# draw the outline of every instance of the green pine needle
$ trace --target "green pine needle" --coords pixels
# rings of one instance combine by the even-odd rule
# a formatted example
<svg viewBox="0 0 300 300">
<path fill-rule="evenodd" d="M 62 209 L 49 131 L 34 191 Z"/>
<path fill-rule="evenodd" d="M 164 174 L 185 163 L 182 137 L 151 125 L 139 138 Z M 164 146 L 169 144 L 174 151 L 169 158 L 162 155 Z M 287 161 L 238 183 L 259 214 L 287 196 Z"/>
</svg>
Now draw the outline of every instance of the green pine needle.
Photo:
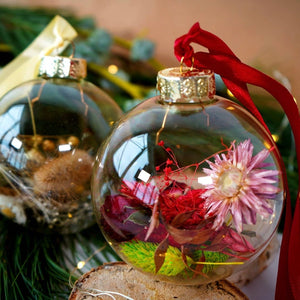
<svg viewBox="0 0 300 300">
<path fill-rule="evenodd" d="M 40 299 L 44 300 L 63 299 L 68 299 L 71 289 L 69 285 L 70 273 L 80 259 L 79 256 L 86 259 L 95 251 L 94 247 L 101 247 L 104 243 L 103 237 L 99 234 L 99 230 L 96 226 L 75 235 L 66 236 L 54 235 L 45 235 L 30 231 L 13 223 L 0 215 L 0 290 L 2 299 L 16 299 L 21 300 Z M 116 260 L 117 258 L 109 247 L 106 247 L 102 254 L 90 261 L 88 270 L 112 259 Z M 80 256 L 75 246 L 79 244 L 85 245 L 81 249 Z M 79 277 L 71 276 L 71 281 L 73 282 Z M 71 256 L 66 259 L 66 252 Z M 80 271 L 79 275 L 85 273 Z"/>
<path fill-rule="evenodd" d="M 81 233 L 67 237 L 58 235 L 48 236 L 32 232 L 11 222 L 0 215 L 0 289 L 1 299 L 16 299 L 20 300 L 41 299 L 68 299 L 70 291 L 69 282 L 70 265 L 75 267 L 80 257 L 87 258 L 104 243 L 98 228 L 91 228 Z M 40 33 L 57 13 L 62 16 L 79 32 L 79 40 L 85 40 L 96 27 L 91 18 L 78 18 L 69 12 L 56 10 L 8 7 L 0 6 L 0 67 L 3 67 L 31 43 L 34 38 Z M 155 274 L 154 254 L 158 244 L 129 242 L 122 244 L 123 254 L 130 263 Z M 288 126 L 282 133 L 281 138 L 277 143 L 285 164 L 295 166 L 288 173 L 289 184 L 292 195 L 292 199 L 296 199 L 298 171 L 295 157 L 291 157 L 291 130 Z M 274 107 L 274 102 L 273 98 L 255 95 L 255 100 L 272 133 L 276 134 L 283 115 L 282 111 Z M 158 273 L 170 276 L 174 276 L 187 269 L 182 259 L 180 251 L 176 248 L 170 246 L 166 254 L 165 261 Z M 144 96 L 147 89 L 140 88 L 142 95 L 135 94 L 125 86 L 116 81 L 123 90 L 113 90 L 109 92 L 122 108 L 130 101 L 128 95 L 132 94 L 136 97 Z M 155 77 L 153 73 L 146 72 L 139 72 L 141 69 L 133 69 L 136 71 L 130 73 L 131 80 L 135 85 L 148 86 L 155 85 Z M 199 251 L 199 257 L 193 257 L 195 262 L 199 261 L 203 253 L 206 262 L 223 262 L 229 258 L 225 255 L 217 252 Z M 118 259 L 110 248 L 106 247 L 105 251 L 91 261 L 90 268 L 98 266 L 104 262 Z M 104 77 L 90 69 L 88 80 L 98 85 Z M 114 41 L 117 46 L 130 49 L 130 42 L 114 36 Z M 208 274 L 218 265 L 204 265 L 202 272 Z M 129 66 L 128 70 L 132 69 L 133 63 L 121 56 L 121 66 L 125 63 Z M 79 256 L 77 244 L 84 245 Z M 187 256 L 187 263 L 190 267 L 194 262 Z M 159 69 L 163 66 L 157 66 L 153 69 Z M 113 62 L 117 57 L 113 55 Z M 291 205 L 295 206 L 295 200 Z M 77 278 L 73 277 L 72 282 Z M 225 93 L 223 96 L 228 97 Z"/>
</svg>

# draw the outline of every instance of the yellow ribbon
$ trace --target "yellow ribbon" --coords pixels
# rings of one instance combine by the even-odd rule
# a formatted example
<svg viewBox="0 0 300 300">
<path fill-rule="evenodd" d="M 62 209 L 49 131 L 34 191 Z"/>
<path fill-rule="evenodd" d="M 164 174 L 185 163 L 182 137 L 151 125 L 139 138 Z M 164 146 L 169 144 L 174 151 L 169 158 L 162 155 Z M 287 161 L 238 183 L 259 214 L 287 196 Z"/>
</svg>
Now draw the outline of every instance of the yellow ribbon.
<svg viewBox="0 0 300 300">
<path fill-rule="evenodd" d="M 57 55 L 62 52 L 77 35 L 77 33 L 73 27 L 63 18 L 57 15 L 40 34 L 35 39 L 26 49 L 11 62 L 0 71 L 0 98 L 7 92 L 16 86 L 26 81 L 36 78 L 41 58 L 46 55 L 56 54 Z"/>
</svg>

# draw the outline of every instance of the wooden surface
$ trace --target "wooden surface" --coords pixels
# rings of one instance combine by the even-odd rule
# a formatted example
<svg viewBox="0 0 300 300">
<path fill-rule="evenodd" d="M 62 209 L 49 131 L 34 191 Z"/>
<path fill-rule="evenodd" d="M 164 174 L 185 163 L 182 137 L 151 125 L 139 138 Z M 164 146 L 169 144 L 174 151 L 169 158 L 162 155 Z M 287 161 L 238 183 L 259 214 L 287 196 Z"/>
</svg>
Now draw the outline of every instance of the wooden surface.
<svg viewBox="0 0 300 300">
<path fill-rule="evenodd" d="M 70 296 L 69 300 L 93 300 L 96 296 L 92 296 L 87 293 L 91 292 L 98 295 L 102 291 L 108 291 L 121 293 L 132 299 L 139 300 L 145 299 L 150 300 L 154 299 L 167 300 L 175 299 L 182 300 L 195 300 L 199 299 L 204 300 L 218 299 L 223 300 L 244 300 L 248 299 L 240 290 L 228 281 L 222 280 L 205 285 L 197 286 L 183 286 L 170 284 L 152 279 L 148 276 L 143 274 L 124 263 L 109 263 L 84 274 L 76 283 Z M 117 300 L 126 298 L 111 293 Z M 96 299 L 111 299 L 108 295 Z"/>
</svg>

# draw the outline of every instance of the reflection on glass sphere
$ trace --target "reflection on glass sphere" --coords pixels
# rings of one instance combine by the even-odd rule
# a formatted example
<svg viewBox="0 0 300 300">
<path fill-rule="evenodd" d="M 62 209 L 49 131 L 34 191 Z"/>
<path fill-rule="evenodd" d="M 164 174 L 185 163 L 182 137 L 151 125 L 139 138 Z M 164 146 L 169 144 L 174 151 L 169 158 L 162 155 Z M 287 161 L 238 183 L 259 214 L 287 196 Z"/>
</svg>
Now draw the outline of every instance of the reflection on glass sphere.
<svg viewBox="0 0 300 300">
<path fill-rule="evenodd" d="M 121 115 L 121 111 L 112 99 L 90 82 L 64 79 L 37 79 L 18 86 L 9 92 L 1 98 L 0 115 L 0 205 L 1 213 L 11 218 L 16 222 L 43 232 L 53 232 L 66 233 L 79 231 L 93 224 L 94 220 L 91 204 L 90 187 L 90 181 L 94 159 L 98 148 L 110 131 L 112 125 Z"/>
</svg>

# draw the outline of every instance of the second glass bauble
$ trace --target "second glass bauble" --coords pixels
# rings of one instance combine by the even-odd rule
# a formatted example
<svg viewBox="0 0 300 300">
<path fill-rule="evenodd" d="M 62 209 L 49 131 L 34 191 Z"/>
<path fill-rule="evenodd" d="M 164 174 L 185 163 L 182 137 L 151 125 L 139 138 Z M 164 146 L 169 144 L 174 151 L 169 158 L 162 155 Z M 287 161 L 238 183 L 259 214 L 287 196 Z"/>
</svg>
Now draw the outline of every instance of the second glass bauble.
<svg viewBox="0 0 300 300">
<path fill-rule="evenodd" d="M 0 209 L 2 214 L 12 219 L 17 223 L 42 232 L 74 233 L 86 228 L 95 222 L 92 208 L 90 190 L 90 181 L 94 160 L 97 150 L 115 122 L 122 114 L 117 104 L 106 94 L 93 84 L 84 80 L 86 65 L 84 60 L 72 59 L 61 57 L 45 57 L 42 61 L 40 69 L 40 78 L 21 84 L 4 95 L 0 101 Z"/>
</svg>

